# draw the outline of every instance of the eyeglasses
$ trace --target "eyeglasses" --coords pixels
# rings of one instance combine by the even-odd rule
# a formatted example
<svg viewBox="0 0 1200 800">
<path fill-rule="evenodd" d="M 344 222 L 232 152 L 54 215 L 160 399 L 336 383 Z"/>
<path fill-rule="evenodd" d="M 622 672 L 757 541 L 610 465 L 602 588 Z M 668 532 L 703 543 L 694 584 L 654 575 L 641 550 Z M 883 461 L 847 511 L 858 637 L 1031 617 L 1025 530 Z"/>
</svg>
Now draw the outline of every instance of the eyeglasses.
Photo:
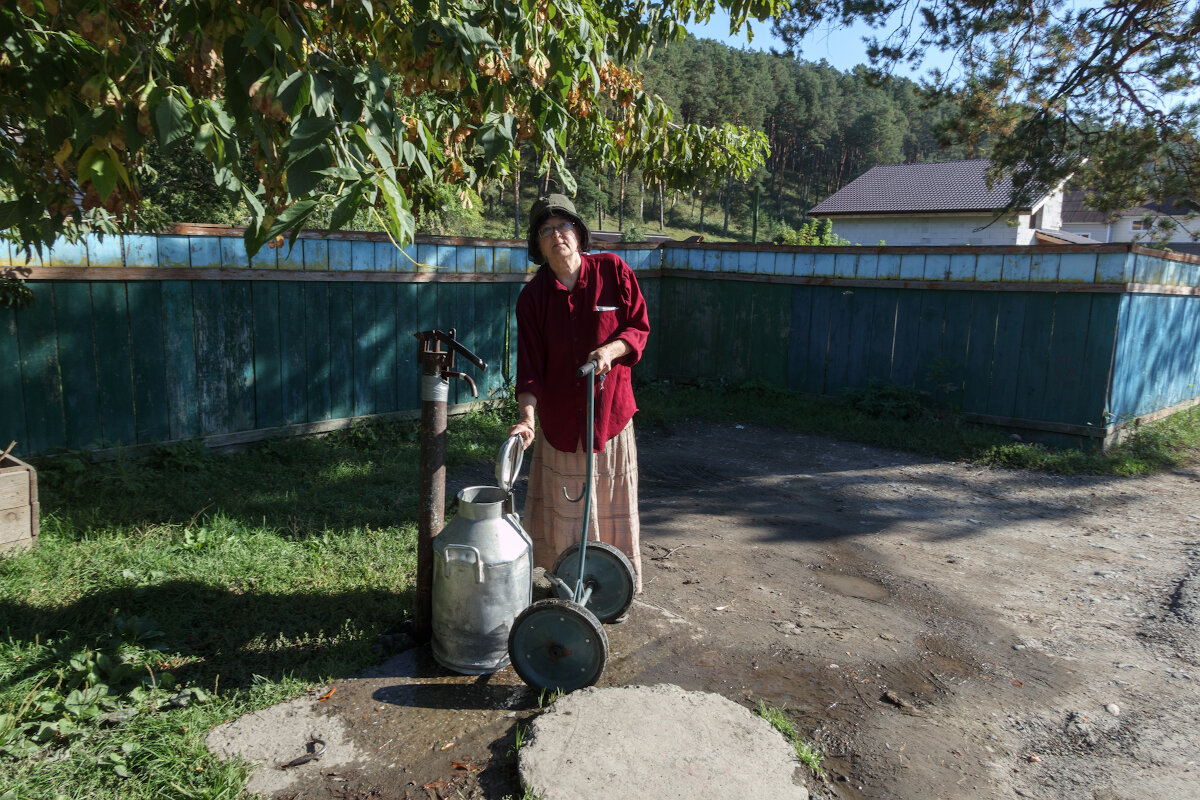
<svg viewBox="0 0 1200 800">
<path fill-rule="evenodd" d="M 538 229 L 538 238 L 543 239 L 548 238 L 557 233 L 564 236 L 573 231 L 575 227 L 573 222 L 565 221 L 556 225 L 545 225 Z"/>
</svg>

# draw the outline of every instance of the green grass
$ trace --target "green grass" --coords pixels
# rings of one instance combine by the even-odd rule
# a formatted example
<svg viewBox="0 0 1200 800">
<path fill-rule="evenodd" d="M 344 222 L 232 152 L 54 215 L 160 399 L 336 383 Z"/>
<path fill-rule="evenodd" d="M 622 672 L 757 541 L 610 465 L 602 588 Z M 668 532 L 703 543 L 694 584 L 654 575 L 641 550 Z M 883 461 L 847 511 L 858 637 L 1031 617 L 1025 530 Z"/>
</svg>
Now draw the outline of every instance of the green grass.
<svg viewBox="0 0 1200 800">
<path fill-rule="evenodd" d="M 791 720 L 787 715 L 785 708 L 768 705 L 765 701 L 760 699 L 757 708 L 757 713 L 779 731 L 793 748 L 798 759 L 809 768 L 816 777 L 823 777 L 825 773 L 821 763 L 824 756 L 816 746 L 802 737 Z"/>
<path fill-rule="evenodd" d="M 203 739 L 212 726 L 378 662 L 375 637 L 409 617 L 413 608 L 419 447 L 415 423 L 382 421 L 315 438 L 275 441 L 240 454 L 216 455 L 193 443 L 164 448 L 147 457 L 92 464 L 74 454 L 39 463 L 42 534 L 36 549 L 0 559 L 0 798 L 84 798 L 239 797 L 246 778 L 245 765 L 222 763 L 207 752 Z M 446 457 L 451 465 L 493 457 L 507 429 L 509 413 L 480 412 L 452 419 Z"/>
<path fill-rule="evenodd" d="M 1036 470 L 1053 473 L 1128 476 L 1151 474 L 1195 463 L 1200 454 L 1200 406 L 1139 428 L 1129 439 L 1105 452 L 1014 441 L 1009 435 L 993 427 L 972 424 L 929 395 L 904 387 L 874 386 L 848 394 L 845 399 L 814 398 L 757 384 L 733 385 L 717 383 L 694 385 L 654 383 L 637 387 L 638 424 L 644 430 L 668 433 L 682 420 L 756 424 L 922 454 L 947 460 L 964 461 L 986 466 Z"/>
</svg>

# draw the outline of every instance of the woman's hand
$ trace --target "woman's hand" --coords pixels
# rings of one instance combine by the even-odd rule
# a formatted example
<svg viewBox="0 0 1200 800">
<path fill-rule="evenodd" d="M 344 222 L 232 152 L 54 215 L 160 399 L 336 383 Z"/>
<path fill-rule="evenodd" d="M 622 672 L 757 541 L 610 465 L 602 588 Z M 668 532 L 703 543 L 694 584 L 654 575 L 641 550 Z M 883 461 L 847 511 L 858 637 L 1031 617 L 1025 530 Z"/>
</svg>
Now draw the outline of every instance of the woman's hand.
<svg viewBox="0 0 1200 800">
<path fill-rule="evenodd" d="M 520 435 L 522 443 L 522 450 L 526 449 L 533 443 L 535 436 L 533 422 L 520 421 L 508 430 L 508 436 Z"/>
<path fill-rule="evenodd" d="M 629 345 L 623 340 L 618 338 L 598 348 L 590 353 L 587 360 L 597 362 L 596 373 L 597 377 L 604 375 L 611 371 L 613 362 L 632 351 Z"/>
</svg>

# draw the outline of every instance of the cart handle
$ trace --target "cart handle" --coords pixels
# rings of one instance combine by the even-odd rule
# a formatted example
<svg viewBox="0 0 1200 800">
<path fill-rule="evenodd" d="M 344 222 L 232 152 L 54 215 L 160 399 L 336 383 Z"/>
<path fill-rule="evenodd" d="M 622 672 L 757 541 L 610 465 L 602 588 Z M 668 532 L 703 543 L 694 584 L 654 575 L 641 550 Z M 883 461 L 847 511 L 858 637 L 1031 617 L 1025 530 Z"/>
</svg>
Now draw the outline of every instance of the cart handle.
<svg viewBox="0 0 1200 800">
<path fill-rule="evenodd" d="M 473 554 L 476 571 L 476 583 L 484 583 L 484 564 L 479 549 L 473 546 L 456 544 L 446 544 L 443 553 L 444 565 L 444 577 L 449 578 L 450 574 L 451 551 L 454 550 L 466 551 Z M 459 557 L 453 560 L 462 561 L 467 561 L 467 558 Z"/>
</svg>

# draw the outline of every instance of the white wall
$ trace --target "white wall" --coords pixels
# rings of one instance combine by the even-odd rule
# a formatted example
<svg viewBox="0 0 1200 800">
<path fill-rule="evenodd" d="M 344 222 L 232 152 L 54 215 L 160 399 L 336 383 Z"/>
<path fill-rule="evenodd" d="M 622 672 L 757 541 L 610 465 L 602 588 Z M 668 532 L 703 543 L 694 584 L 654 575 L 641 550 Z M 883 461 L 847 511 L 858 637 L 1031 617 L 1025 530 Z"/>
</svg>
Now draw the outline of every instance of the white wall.
<svg viewBox="0 0 1200 800">
<path fill-rule="evenodd" d="M 1089 235 L 1100 243 L 1111 242 L 1137 242 L 1149 239 L 1156 232 L 1138 231 L 1133 230 L 1133 223 L 1142 221 L 1143 215 L 1119 217 L 1109 225 L 1101 223 L 1069 223 L 1063 225 L 1063 230 L 1068 232 Z M 1189 231 L 1200 232 L 1200 219 L 1192 220 L 1176 220 L 1177 227 L 1170 238 L 1169 242 L 1194 242 Z"/>
<path fill-rule="evenodd" d="M 1019 215 L 1019 225 L 1013 227 L 1004 218 L 993 222 L 990 214 L 974 215 L 953 215 L 906 217 L 833 217 L 833 232 L 855 244 L 868 246 L 879 244 L 881 240 L 889 246 L 922 245 L 942 246 L 1031 244 L 1033 238 L 1029 215 Z"/>
</svg>

